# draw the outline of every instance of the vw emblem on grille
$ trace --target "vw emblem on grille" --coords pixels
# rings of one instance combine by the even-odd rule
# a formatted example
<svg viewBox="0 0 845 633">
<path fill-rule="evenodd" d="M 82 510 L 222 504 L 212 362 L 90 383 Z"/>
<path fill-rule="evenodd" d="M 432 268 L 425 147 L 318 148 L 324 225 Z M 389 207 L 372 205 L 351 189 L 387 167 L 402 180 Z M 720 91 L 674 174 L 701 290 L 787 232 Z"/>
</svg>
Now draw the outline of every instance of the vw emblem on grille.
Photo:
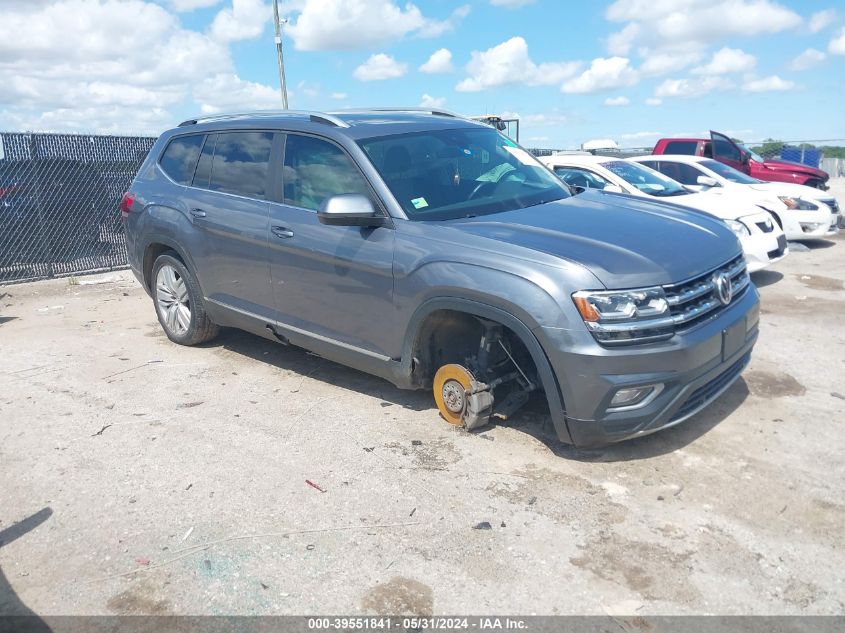
<svg viewBox="0 0 845 633">
<path fill-rule="evenodd" d="M 717 297 L 723 305 L 728 305 L 731 301 L 733 292 L 731 279 L 725 272 L 719 272 L 714 275 L 712 281 Z"/>
</svg>

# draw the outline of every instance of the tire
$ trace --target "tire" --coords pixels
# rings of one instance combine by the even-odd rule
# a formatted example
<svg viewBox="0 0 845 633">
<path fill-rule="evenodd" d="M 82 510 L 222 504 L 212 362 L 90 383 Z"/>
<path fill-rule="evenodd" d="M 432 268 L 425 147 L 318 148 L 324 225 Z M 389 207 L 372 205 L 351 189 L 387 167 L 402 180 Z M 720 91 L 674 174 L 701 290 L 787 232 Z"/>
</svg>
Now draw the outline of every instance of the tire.
<svg viewBox="0 0 845 633">
<path fill-rule="evenodd" d="M 205 310 L 201 291 L 195 278 L 173 251 L 164 252 L 155 260 L 152 270 L 151 284 L 155 309 L 160 323 L 167 337 L 177 344 L 190 346 L 204 343 L 216 337 L 219 332 L 219 326 L 212 322 Z"/>
</svg>

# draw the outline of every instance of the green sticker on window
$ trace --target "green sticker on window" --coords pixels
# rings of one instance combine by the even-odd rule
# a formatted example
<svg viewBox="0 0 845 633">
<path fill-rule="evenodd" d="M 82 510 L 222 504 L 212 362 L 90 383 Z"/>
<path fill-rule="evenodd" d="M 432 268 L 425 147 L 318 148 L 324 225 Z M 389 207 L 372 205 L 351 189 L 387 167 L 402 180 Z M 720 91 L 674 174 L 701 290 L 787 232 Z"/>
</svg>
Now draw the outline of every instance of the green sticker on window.
<svg viewBox="0 0 845 633">
<path fill-rule="evenodd" d="M 413 205 L 415 209 L 420 209 L 428 206 L 428 204 L 424 197 L 420 197 L 411 200 L 411 204 Z"/>
</svg>

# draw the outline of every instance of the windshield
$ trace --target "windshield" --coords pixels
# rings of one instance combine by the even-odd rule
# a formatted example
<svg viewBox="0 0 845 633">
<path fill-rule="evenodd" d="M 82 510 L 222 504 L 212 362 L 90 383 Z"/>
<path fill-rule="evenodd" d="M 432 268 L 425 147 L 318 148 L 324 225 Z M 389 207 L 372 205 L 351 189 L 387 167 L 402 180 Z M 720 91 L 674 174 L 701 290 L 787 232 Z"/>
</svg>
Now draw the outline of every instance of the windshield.
<svg viewBox="0 0 845 633">
<path fill-rule="evenodd" d="M 738 143 L 739 147 L 746 152 L 747 152 L 751 159 L 761 163 L 765 162 L 765 159 L 742 143 Z"/>
<path fill-rule="evenodd" d="M 359 143 L 409 218 L 413 220 L 437 220 L 461 218 L 528 207 L 570 196 L 566 186 L 530 154 L 508 138 L 491 128 L 444 129 L 366 139 Z"/>
<path fill-rule="evenodd" d="M 730 182 L 741 184 L 758 184 L 760 181 L 749 176 L 723 163 L 713 160 L 702 160 L 700 165 L 719 175 Z"/>
<path fill-rule="evenodd" d="M 658 197 L 684 195 L 690 193 L 682 185 L 658 172 L 642 165 L 622 160 L 603 162 L 602 166 L 615 174 L 644 193 Z"/>
</svg>

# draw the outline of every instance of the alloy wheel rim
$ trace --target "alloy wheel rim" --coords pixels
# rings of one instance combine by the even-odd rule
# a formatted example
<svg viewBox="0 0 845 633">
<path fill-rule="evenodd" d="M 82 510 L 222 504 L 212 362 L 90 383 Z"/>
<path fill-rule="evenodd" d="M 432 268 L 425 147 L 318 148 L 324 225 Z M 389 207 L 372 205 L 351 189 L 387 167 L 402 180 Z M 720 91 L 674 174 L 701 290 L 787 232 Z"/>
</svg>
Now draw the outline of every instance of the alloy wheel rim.
<svg viewBox="0 0 845 633">
<path fill-rule="evenodd" d="M 164 265 L 158 271 L 156 281 L 156 300 L 165 325 L 171 333 L 179 335 L 184 334 L 190 326 L 191 319 L 190 302 L 187 287 L 185 280 L 172 265 Z"/>
</svg>

